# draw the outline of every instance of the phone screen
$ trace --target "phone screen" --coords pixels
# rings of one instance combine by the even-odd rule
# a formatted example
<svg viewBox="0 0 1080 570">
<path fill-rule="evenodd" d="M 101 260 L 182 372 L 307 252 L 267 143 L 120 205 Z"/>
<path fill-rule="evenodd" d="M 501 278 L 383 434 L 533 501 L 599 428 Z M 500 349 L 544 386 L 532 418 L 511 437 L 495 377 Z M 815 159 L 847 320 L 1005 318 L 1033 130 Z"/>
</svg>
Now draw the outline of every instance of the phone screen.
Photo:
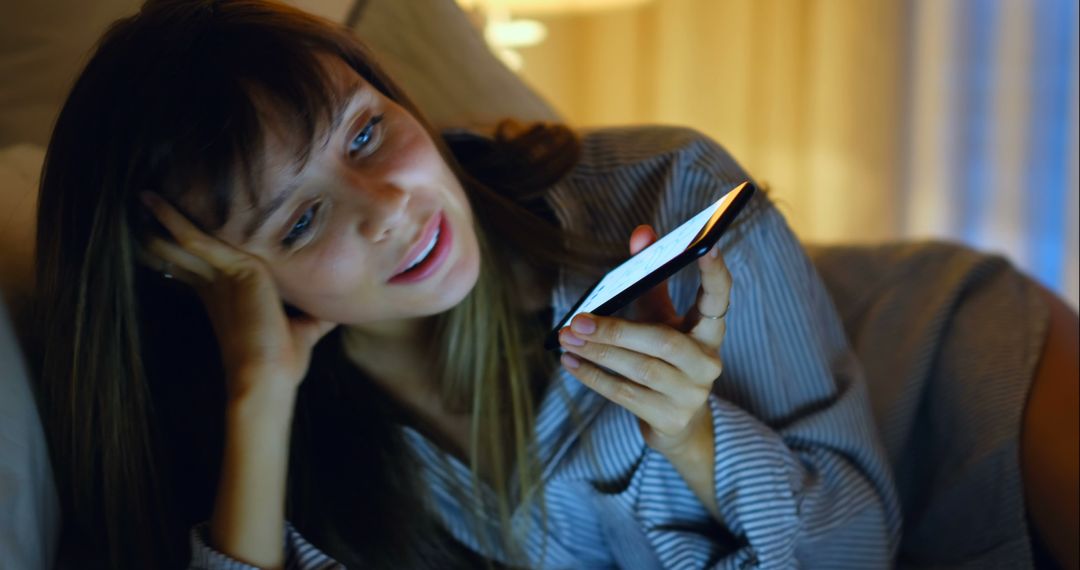
<svg viewBox="0 0 1080 570">
<path fill-rule="evenodd" d="M 577 314 L 588 313 L 604 315 L 613 313 L 705 253 L 718 241 L 720 236 L 749 198 L 754 188 L 749 182 L 744 182 L 715 202 L 649 246 L 610 271 L 595 284 L 549 335 L 545 346 L 551 349 L 558 346 L 557 334 L 560 329 L 568 324 Z"/>
</svg>

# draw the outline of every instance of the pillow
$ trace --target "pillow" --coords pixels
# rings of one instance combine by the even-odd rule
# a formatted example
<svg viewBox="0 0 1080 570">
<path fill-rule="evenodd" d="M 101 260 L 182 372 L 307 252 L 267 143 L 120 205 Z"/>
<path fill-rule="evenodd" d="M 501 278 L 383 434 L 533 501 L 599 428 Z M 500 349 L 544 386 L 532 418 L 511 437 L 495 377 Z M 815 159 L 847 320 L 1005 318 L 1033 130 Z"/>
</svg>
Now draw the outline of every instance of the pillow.
<svg viewBox="0 0 1080 570">
<path fill-rule="evenodd" d="M 15 305 L 29 294 L 32 280 L 37 187 L 44 156 L 44 148 L 30 143 L 0 149 L 0 286 L 13 312 L 18 312 Z"/>
<path fill-rule="evenodd" d="M 118 19 L 136 13 L 143 3 L 139 0 L 50 0 L 5 2 L 0 21 L 0 147 L 25 142 L 46 146 L 56 117 L 76 76 L 85 64 L 95 44 L 111 23 Z M 355 0 L 293 0 L 288 3 L 336 22 L 342 22 Z"/>
<path fill-rule="evenodd" d="M 46 145 L 56 116 L 78 72 L 84 64 L 92 47 L 112 21 L 136 11 L 141 4 L 138 0 L 52 0 L 45 2 L 6 2 L 0 22 L 0 147 L 22 142 Z"/>
<path fill-rule="evenodd" d="M 31 389 L 27 372 L 5 305 L 0 297 L 0 555 L 4 568 L 19 569 L 44 569 L 52 567 L 60 523 L 59 505 L 43 431 Z"/>
<path fill-rule="evenodd" d="M 514 118 L 526 121 L 560 121 L 554 109 L 507 67 L 490 51 L 482 35 L 454 0 L 369 0 L 353 17 L 350 27 L 373 51 L 384 68 L 405 90 L 427 118 L 438 128 L 462 127 L 487 130 L 503 118 Z"/>
<path fill-rule="evenodd" d="M 487 127 L 508 116 L 524 120 L 559 120 L 558 113 L 490 52 L 481 34 L 454 0 L 291 0 L 290 4 L 333 21 L 344 22 L 351 11 L 352 29 L 371 46 L 389 72 L 397 79 L 436 127 Z M 98 39 L 114 20 L 137 12 L 142 0 L 51 0 L 47 2 L 14 2 L 6 6 L 0 24 L 0 147 L 22 142 L 47 145 L 53 122 L 75 78 Z"/>
</svg>

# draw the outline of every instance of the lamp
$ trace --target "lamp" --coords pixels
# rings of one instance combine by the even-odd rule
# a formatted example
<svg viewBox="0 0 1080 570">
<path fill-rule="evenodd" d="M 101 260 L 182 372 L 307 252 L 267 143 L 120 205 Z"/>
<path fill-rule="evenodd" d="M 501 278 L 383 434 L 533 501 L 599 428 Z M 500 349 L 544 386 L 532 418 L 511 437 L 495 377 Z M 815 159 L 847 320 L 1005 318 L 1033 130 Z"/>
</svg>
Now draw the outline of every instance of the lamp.
<svg viewBox="0 0 1080 570">
<path fill-rule="evenodd" d="M 592 12 L 610 9 L 627 8 L 639 6 L 647 3 L 652 0 L 458 0 L 459 5 L 467 9 L 504 9 L 516 14 L 529 15 L 556 15 L 574 13 Z"/>
<path fill-rule="evenodd" d="M 653 0 L 457 0 L 458 4 L 476 17 L 488 44 L 498 57 L 513 70 L 521 70 L 524 58 L 514 49 L 539 44 L 547 35 L 546 27 L 537 20 L 513 18 L 518 15 L 545 16 L 584 13 L 637 7 L 648 3 Z"/>
</svg>

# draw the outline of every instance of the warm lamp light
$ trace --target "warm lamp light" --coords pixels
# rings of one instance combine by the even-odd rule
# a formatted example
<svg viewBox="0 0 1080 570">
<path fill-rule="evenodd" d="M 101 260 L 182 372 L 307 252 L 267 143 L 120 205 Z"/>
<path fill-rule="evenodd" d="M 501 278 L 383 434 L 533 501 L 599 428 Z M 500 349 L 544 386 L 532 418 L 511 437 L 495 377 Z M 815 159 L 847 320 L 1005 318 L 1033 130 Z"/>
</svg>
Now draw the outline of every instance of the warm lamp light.
<svg viewBox="0 0 1080 570">
<path fill-rule="evenodd" d="M 505 10 L 513 14 L 530 15 L 550 15 L 587 12 L 603 10 L 636 7 L 650 2 L 652 0 L 458 0 L 459 4 L 467 9 L 496 10 Z"/>
<path fill-rule="evenodd" d="M 495 54 L 512 69 L 520 70 L 523 65 L 523 57 L 514 49 L 539 44 L 546 36 L 546 27 L 539 21 L 513 18 L 520 15 L 543 16 L 592 12 L 613 9 L 622 9 L 635 7 L 646 4 L 653 0 L 457 0 L 459 5 L 476 16 L 482 23 L 485 39 Z"/>
<path fill-rule="evenodd" d="M 488 25 L 485 30 L 485 38 L 489 43 L 510 48 L 535 45 L 541 43 L 548 33 L 542 23 L 534 20 L 517 19 L 498 22 L 494 25 Z"/>
</svg>

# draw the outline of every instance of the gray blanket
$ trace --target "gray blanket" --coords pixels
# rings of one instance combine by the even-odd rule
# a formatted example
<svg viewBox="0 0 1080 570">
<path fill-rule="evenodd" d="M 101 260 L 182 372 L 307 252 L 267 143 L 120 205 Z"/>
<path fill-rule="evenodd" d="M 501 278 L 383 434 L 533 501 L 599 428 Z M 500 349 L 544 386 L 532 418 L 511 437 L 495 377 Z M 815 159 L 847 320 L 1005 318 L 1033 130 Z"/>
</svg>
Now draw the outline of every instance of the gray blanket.
<svg viewBox="0 0 1080 570">
<path fill-rule="evenodd" d="M 868 246 L 809 246 L 809 252 L 832 295 L 852 345 L 863 362 L 876 420 L 894 470 L 904 512 L 904 530 L 898 567 L 1029 568 L 1032 564 L 1019 462 L 1020 417 L 1048 324 L 1048 310 L 1032 283 L 1003 258 L 942 241 Z"/>
</svg>

